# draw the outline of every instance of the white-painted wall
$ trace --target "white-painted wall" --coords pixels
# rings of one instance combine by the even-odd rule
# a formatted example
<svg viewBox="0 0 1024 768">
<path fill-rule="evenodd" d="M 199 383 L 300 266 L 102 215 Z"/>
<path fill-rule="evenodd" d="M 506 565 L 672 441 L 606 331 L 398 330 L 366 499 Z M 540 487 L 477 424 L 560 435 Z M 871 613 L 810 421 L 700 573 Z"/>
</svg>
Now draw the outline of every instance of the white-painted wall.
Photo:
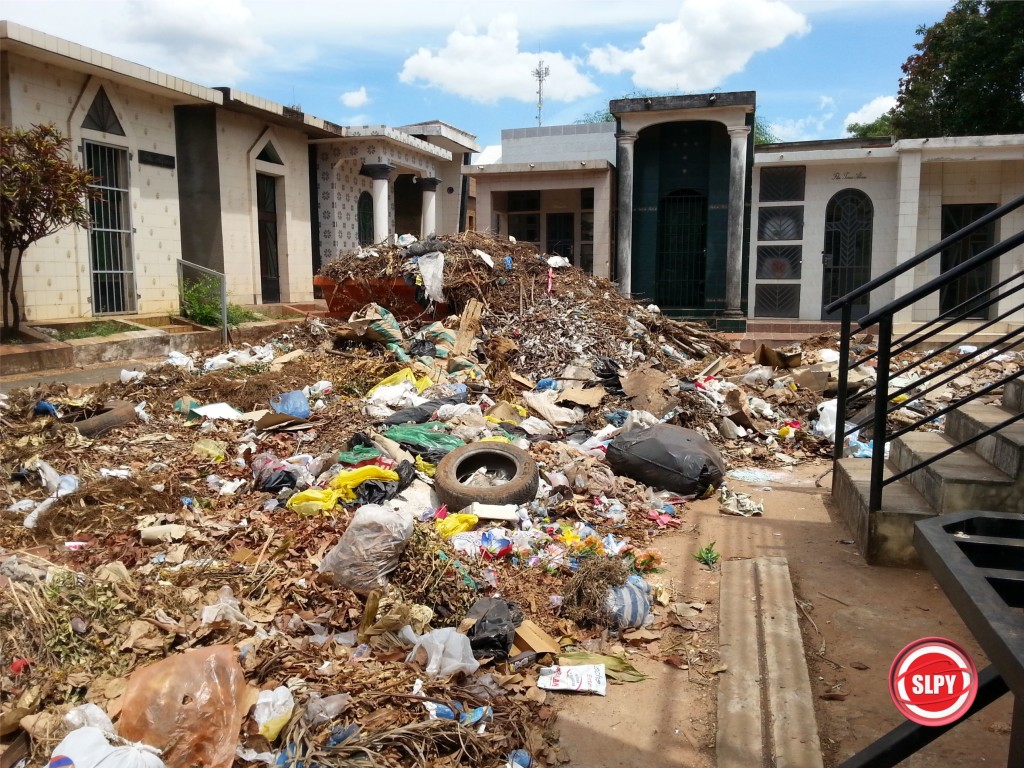
<svg viewBox="0 0 1024 768">
<path fill-rule="evenodd" d="M 138 150 L 143 149 L 173 156 L 175 152 L 173 102 L 167 98 L 57 66 L 8 53 L 9 82 L 0 84 L 9 91 L 11 124 L 20 128 L 50 121 L 72 139 L 74 162 L 82 163 L 81 142 L 85 139 L 127 148 L 131 155 L 129 166 L 136 283 L 139 313 L 177 312 L 177 260 L 181 255 L 176 170 L 138 164 Z M 23 270 L 23 307 L 27 321 L 36 323 L 54 319 L 91 317 L 91 285 L 88 234 L 84 229 L 68 228 L 35 244 L 26 253 Z M 105 90 L 127 136 L 114 136 L 81 129 L 81 125 L 101 84 Z"/>
<path fill-rule="evenodd" d="M 304 133 L 279 126 L 271 126 L 256 117 L 223 109 L 217 109 L 217 131 L 225 270 L 228 280 L 229 301 L 240 304 L 261 303 L 260 265 L 255 184 L 257 172 L 277 177 L 278 238 L 281 286 L 281 300 L 285 302 L 304 302 L 312 300 L 312 241 L 311 237 L 307 139 Z M 284 164 L 268 163 L 255 159 L 269 141 L 273 145 Z"/>
</svg>

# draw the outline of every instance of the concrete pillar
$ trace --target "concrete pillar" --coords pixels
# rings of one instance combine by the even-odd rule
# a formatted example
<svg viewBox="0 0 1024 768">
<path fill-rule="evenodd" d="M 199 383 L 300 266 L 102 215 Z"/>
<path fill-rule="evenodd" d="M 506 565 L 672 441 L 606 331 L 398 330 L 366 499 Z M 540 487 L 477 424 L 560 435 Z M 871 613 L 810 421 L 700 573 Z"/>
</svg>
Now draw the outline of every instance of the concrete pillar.
<svg viewBox="0 0 1024 768">
<path fill-rule="evenodd" d="M 419 177 L 418 183 L 422 191 L 420 238 L 425 240 L 429 235 L 437 233 L 436 198 L 436 189 L 441 182 L 441 178 L 425 177 Z"/>
<path fill-rule="evenodd" d="M 388 164 L 382 163 L 378 164 L 364 164 L 359 173 L 372 179 L 373 221 L 374 243 L 378 244 L 386 240 L 389 234 L 389 177 L 396 167 Z"/>
<path fill-rule="evenodd" d="M 618 179 L 616 280 L 620 294 L 627 297 L 631 295 L 632 235 L 634 146 L 638 135 L 631 133 L 616 133 L 617 147 L 616 160 Z"/>
<path fill-rule="evenodd" d="M 747 150 L 747 143 L 750 126 L 736 126 L 727 128 L 731 141 L 729 195 L 726 276 L 726 305 L 724 316 L 732 318 L 742 318 L 743 246 L 743 229 Z"/>
<path fill-rule="evenodd" d="M 895 265 L 901 264 L 918 254 L 918 225 L 920 209 L 922 162 L 922 153 L 919 148 L 899 150 L 897 173 L 897 229 Z M 925 265 L 905 272 L 894 280 L 894 296 L 882 297 L 880 291 L 872 292 L 869 309 L 875 309 L 884 306 L 885 302 L 908 293 L 914 288 L 919 270 L 926 269 Z M 895 314 L 895 323 L 905 323 L 914 321 L 914 307 L 908 307 Z M 876 276 L 874 267 L 871 276 Z"/>
</svg>

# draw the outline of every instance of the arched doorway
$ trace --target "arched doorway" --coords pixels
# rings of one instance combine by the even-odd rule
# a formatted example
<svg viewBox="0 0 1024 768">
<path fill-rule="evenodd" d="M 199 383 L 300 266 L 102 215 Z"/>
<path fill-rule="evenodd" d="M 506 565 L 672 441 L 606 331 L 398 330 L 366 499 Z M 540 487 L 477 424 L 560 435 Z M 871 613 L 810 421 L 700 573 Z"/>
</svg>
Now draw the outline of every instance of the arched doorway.
<svg viewBox="0 0 1024 768">
<path fill-rule="evenodd" d="M 702 308 L 705 302 L 706 257 L 707 245 L 707 196 L 693 189 L 676 189 L 659 200 L 656 257 L 656 301 L 660 306 L 672 308 Z"/>
<path fill-rule="evenodd" d="M 824 232 L 822 290 L 822 320 L 834 320 L 839 318 L 839 312 L 828 314 L 824 312 L 824 307 L 870 280 L 871 268 L 873 218 L 873 206 L 868 195 L 858 189 L 844 189 L 835 194 L 829 201 L 826 208 Z M 852 307 L 852 318 L 857 319 L 869 312 L 869 297 L 865 294 Z"/>
</svg>

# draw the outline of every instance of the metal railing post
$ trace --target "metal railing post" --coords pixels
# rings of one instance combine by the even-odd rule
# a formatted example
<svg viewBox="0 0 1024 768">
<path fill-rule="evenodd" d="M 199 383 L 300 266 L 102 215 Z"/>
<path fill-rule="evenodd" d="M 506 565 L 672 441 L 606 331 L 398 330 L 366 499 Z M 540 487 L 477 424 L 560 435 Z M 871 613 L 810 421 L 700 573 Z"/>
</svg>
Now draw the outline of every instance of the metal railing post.
<svg viewBox="0 0 1024 768">
<path fill-rule="evenodd" d="M 222 344 L 228 345 L 228 305 L 227 294 L 226 275 L 222 275 L 220 279 L 221 309 L 222 331 Z"/>
<path fill-rule="evenodd" d="M 845 418 L 848 395 L 847 391 L 849 376 L 850 353 L 852 314 L 852 303 L 844 303 L 841 312 L 841 334 L 839 352 L 839 373 L 838 382 L 834 455 L 835 460 L 843 458 L 846 438 Z"/>
<path fill-rule="evenodd" d="M 893 323 L 893 315 L 889 314 L 878 319 L 879 332 L 873 428 L 873 442 L 869 504 L 869 512 L 873 513 L 881 509 L 882 501 L 887 422 L 890 359 Z"/>
</svg>

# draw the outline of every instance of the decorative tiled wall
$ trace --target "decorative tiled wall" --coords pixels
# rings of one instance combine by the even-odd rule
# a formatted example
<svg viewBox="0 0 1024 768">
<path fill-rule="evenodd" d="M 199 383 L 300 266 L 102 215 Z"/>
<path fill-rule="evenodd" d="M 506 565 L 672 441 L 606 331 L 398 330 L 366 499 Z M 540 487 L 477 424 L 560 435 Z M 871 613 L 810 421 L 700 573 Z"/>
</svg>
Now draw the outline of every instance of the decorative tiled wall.
<svg viewBox="0 0 1024 768">
<path fill-rule="evenodd" d="M 376 140 L 370 138 L 351 141 L 342 140 L 334 144 L 320 145 L 317 164 L 317 201 L 319 210 L 321 259 L 329 259 L 344 251 L 358 247 L 357 203 L 361 192 L 372 192 L 372 180 L 358 173 L 364 164 L 389 164 L 397 167 L 399 172 L 414 172 L 422 176 L 435 177 L 436 171 L 433 159 L 412 149 L 401 148 L 385 143 L 385 139 Z M 394 198 L 389 194 L 389 231 L 394 231 L 395 223 Z"/>
</svg>

